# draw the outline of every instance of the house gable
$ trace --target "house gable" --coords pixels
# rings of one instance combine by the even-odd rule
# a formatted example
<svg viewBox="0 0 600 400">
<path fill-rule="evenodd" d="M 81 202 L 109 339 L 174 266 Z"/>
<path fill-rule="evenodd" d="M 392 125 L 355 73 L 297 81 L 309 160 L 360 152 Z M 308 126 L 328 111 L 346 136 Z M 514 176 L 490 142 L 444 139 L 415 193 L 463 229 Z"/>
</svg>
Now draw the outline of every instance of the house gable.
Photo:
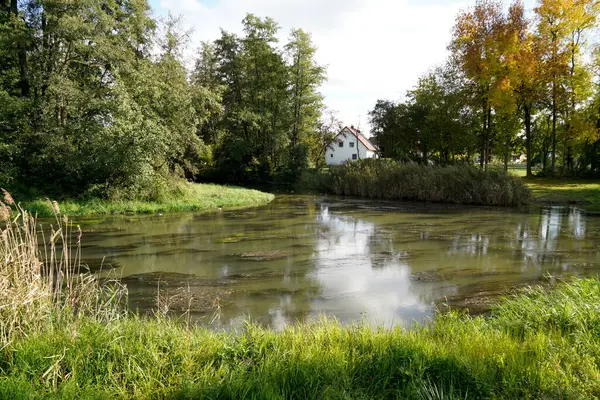
<svg viewBox="0 0 600 400">
<path fill-rule="evenodd" d="M 332 144 L 326 151 L 326 163 L 329 165 L 338 165 L 350 160 L 355 160 L 375 157 L 376 148 L 357 130 L 352 127 L 344 127 L 336 136 Z"/>
</svg>

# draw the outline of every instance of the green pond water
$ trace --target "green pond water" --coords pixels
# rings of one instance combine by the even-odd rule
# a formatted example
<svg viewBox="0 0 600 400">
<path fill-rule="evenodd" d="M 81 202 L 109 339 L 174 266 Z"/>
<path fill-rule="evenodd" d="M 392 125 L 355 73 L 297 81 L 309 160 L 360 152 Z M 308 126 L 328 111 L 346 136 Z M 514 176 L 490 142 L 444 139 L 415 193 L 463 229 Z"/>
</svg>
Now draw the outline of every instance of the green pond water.
<svg viewBox="0 0 600 400">
<path fill-rule="evenodd" d="M 600 216 L 586 213 L 576 208 L 536 207 L 519 210 L 499 208 L 465 207 L 331 198 L 320 196 L 280 195 L 271 204 L 258 208 L 221 212 L 212 215 L 178 214 L 159 216 L 122 216 L 75 220 L 83 229 L 82 249 L 83 259 L 93 270 L 102 267 L 102 273 L 123 278 L 128 287 L 131 307 L 146 313 L 158 306 L 175 314 L 188 310 L 195 321 L 226 329 L 240 327 L 248 318 L 278 330 L 287 324 L 315 319 L 322 315 L 333 316 L 345 323 L 362 320 L 375 325 L 391 326 L 397 324 L 408 326 L 432 316 L 437 308 L 466 308 L 475 313 L 485 311 L 495 299 L 528 284 L 566 275 L 589 276 L 600 272 Z"/>
</svg>

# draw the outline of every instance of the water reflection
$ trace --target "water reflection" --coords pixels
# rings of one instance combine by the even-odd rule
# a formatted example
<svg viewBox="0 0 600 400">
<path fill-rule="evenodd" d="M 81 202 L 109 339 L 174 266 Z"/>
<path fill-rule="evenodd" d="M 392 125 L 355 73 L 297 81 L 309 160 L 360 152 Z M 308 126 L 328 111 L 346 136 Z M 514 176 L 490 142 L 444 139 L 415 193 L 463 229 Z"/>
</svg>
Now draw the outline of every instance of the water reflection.
<svg viewBox="0 0 600 400">
<path fill-rule="evenodd" d="M 214 325 L 228 328 L 240 326 L 248 317 L 277 329 L 294 322 L 314 319 L 321 313 L 336 317 L 344 322 L 363 320 L 379 325 L 408 324 L 431 315 L 436 306 L 466 307 L 475 311 L 486 309 L 489 300 L 518 286 L 538 281 L 548 274 L 557 275 L 566 274 L 591 275 L 600 271 L 600 218 L 587 215 L 580 210 L 556 207 L 516 211 L 505 209 L 468 208 L 404 203 L 383 203 L 302 196 L 278 197 L 272 204 L 252 210 L 225 212 L 213 215 L 182 214 L 159 217 L 112 217 L 99 220 L 81 220 L 84 232 L 84 259 L 92 265 L 115 265 L 114 273 L 124 276 L 130 289 L 132 307 L 144 310 L 154 307 L 157 288 L 173 297 L 174 311 L 190 309 L 198 321 L 210 321 L 218 310 Z"/>
<path fill-rule="evenodd" d="M 317 219 L 330 235 L 318 238 L 315 248 L 314 263 L 316 268 L 314 274 L 321 286 L 321 298 L 312 303 L 314 312 L 335 315 L 343 321 L 355 319 L 360 315 L 366 320 L 376 324 L 396 324 L 423 318 L 430 310 L 411 289 L 410 267 L 396 252 L 392 242 L 386 235 L 379 232 L 374 223 L 342 215 L 331 215 L 328 205 L 322 205 L 321 212 Z"/>
</svg>

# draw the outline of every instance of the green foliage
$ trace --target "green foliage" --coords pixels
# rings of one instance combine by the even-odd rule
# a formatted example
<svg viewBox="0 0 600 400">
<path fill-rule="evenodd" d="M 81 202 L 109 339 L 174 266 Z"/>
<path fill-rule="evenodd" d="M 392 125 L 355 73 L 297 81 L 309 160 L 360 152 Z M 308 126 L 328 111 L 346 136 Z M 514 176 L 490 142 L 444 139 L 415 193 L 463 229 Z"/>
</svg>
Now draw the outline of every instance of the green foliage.
<svg viewBox="0 0 600 400">
<path fill-rule="evenodd" d="M 390 160 L 367 159 L 330 168 L 330 192 L 340 195 L 357 196 L 379 199 L 389 199 L 443 202 L 447 203 L 516 206 L 527 203 L 531 197 L 529 191 L 520 178 L 492 169 L 485 171 L 466 165 L 448 166 L 444 167 L 419 165 L 415 163 L 403 163 Z"/>
<path fill-rule="evenodd" d="M 159 201 L 169 190 L 169 182 L 184 177 L 192 181 L 201 176 L 215 176 L 230 181 L 266 180 L 271 176 L 284 174 L 294 181 L 308 165 L 310 136 L 315 134 L 322 107 L 318 90 L 325 77 L 325 70 L 314 62 L 315 49 L 308 34 L 300 30 L 292 31 L 289 43 L 282 48 L 278 47 L 278 24 L 270 18 L 262 19 L 250 14 L 243 20 L 244 36 L 240 37 L 226 33 L 214 43 L 203 43 L 191 75 L 185 66 L 183 55 L 188 45 L 189 33 L 182 30 L 179 19 L 170 16 L 160 23 L 153 20 L 147 0 L 106 1 L 25 0 L 0 7 L 0 182 L 7 187 L 33 189 L 54 196 L 92 196 L 117 200 Z"/>
<path fill-rule="evenodd" d="M 240 37 L 226 32 L 214 44 L 214 58 L 216 73 L 212 74 L 214 82 L 224 87 L 223 100 L 224 113 L 222 117 L 223 136 L 215 150 L 216 170 L 225 179 L 236 181 L 261 180 L 277 175 L 286 174 L 289 180 L 295 180 L 308 165 L 309 149 L 314 142 L 311 137 L 318 135 L 318 124 L 321 113 L 321 96 L 318 90 L 325 78 L 325 69 L 317 65 L 314 58 L 316 50 L 308 34 L 300 30 L 293 30 L 288 44 L 282 49 L 277 47 L 279 26 L 270 18 L 260 19 L 250 13 L 244 20 L 244 36 Z M 203 60 L 211 59 L 204 52 Z M 207 60 L 199 65 L 206 68 Z"/>
<path fill-rule="evenodd" d="M 296 189 L 300 191 L 327 193 L 331 188 L 331 176 L 328 171 L 324 171 L 316 169 L 306 169 L 301 175 L 296 185 Z"/>
<path fill-rule="evenodd" d="M 476 135 L 473 128 L 476 115 L 474 111 L 465 105 L 469 100 L 464 78 L 451 64 L 443 68 L 439 68 L 420 79 L 416 87 L 407 93 L 407 101 L 398 103 L 380 99 L 369 114 L 373 133 L 376 138 L 383 157 L 405 161 L 409 160 L 426 163 L 436 161 L 441 164 L 447 164 L 460 160 L 469 161 L 475 152 L 476 142 Z"/>
<path fill-rule="evenodd" d="M 590 204 L 595 210 L 600 204 L 600 182 L 596 181 L 590 181 L 566 179 L 553 179 L 535 178 L 527 181 L 527 185 L 531 190 L 536 201 L 548 204 L 582 204 L 580 205 Z"/>
<path fill-rule="evenodd" d="M 594 1 L 541 0 L 530 14 L 519 0 L 507 7 L 497 0 L 477 0 L 473 6 L 463 10 L 457 16 L 449 49 L 452 53 L 444 66 L 425 74 L 402 102 L 379 100 L 370 114 L 373 134 L 377 137 L 382 157 L 405 161 L 451 163 L 457 159 L 470 163 L 476 158 L 483 169 L 494 159 L 502 160 L 506 170 L 512 156 L 527 155 L 527 177 L 532 176 L 532 170 L 540 163 L 544 175 L 579 176 L 583 177 L 600 176 L 600 153 L 598 87 L 593 82 L 597 78 L 598 52 L 591 39 L 597 31 L 600 6 Z"/>
<path fill-rule="evenodd" d="M 1 116 L 2 151 L 10 154 L 11 169 L 10 178 L 18 180 L 20 185 L 34 186 L 47 193 L 78 194 L 91 190 L 102 197 L 109 197 L 112 190 L 129 190 L 132 197 L 147 198 L 142 186 L 153 185 L 178 171 L 188 150 L 198 148 L 201 144 L 196 135 L 196 124 L 186 71 L 178 57 L 183 44 L 172 40 L 175 36 L 173 23 L 167 22 L 164 45 L 155 60 L 151 55 L 152 44 L 157 38 L 156 24 L 145 1 L 71 2 L 51 0 L 21 2 L 9 23 L 19 24 L 29 45 L 13 50 L 12 57 L 21 60 L 18 73 L 15 65 L 4 64 L 3 75 L 18 74 L 22 82 L 27 79 L 28 90 L 14 90 L 14 81 L 3 80 L 3 102 L 10 105 Z M 0 31 L 3 40 L 8 40 L 10 32 Z M 9 59 L 12 51 L 9 47 L 4 54 Z"/>
</svg>

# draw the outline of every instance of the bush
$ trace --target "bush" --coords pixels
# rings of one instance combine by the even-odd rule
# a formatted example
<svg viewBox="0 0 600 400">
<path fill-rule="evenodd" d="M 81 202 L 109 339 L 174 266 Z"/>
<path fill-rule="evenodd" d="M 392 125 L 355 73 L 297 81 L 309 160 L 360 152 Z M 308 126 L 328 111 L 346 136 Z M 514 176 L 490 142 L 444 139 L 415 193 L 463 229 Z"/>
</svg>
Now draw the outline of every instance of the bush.
<svg viewBox="0 0 600 400">
<path fill-rule="evenodd" d="M 330 177 L 328 173 L 318 170 L 314 169 L 305 169 L 300 175 L 299 179 L 295 186 L 297 190 L 306 191 L 327 192 L 331 186 Z"/>
<path fill-rule="evenodd" d="M 330 168 L 330 180 L 328 189 L 332 194 L 365 197 L 376 199 L 392 199 L 464 204 L 515 206 L 527 203 L 530 199 L 530 192 L 521 179 L 497 170 L 484 171 L 467 165 L 451 166 L 426 166 L 413 163 L 402 163 L 390 160 L 366 159 Z"/>
</svg>

